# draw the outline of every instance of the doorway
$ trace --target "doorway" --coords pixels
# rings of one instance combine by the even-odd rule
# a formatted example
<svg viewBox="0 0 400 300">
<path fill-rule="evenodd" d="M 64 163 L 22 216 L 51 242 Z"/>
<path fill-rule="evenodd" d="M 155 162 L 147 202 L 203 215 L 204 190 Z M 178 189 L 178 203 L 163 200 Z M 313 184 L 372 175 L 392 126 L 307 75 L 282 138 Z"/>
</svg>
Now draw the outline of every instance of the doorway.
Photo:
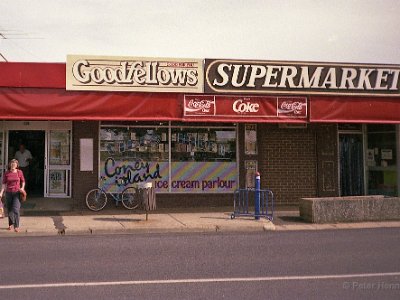
<svg viewBox="0 0 400 300">
<path fill-rule="evenodd" d="M 363 149 L 363 138 L 362 134 L 339 134 L 339 144 L 340 166 L 340 174 L 341 196 L 356 196 L 364 194 L 364 172 Z"/>
<path fill-rule="evenodd" d="M 30 151 L 33 157 L 29 164 L 26 174 L 26 189 L 30 196 L 44 197 L 45 160 L 45 154 L 46 150 L 45 145 L 45 130 L 10 130 L 8 133 L 8 161 L 14 158 L 16 153 L 19 149 L 20 143 L 24 144 L 26 149 Z"/>
</svg>

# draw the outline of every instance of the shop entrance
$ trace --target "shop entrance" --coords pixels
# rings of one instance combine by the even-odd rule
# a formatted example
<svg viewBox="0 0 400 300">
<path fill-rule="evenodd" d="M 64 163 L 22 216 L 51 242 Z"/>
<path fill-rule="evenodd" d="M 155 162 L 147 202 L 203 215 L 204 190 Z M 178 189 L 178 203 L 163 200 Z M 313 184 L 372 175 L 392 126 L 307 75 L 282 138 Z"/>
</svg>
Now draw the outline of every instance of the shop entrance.
<svg viewBox="0 0 400 300">
<path fill-rule="evenodd" d="M 32 158 L 29 162 L 29 166 L 23 170 L 27 180 L 26 186 L 29 197 L 40 198 L 44 197 L 53 198 L 71 198 L 71 156 L 72 122 L 60 121 L 5 121 L 0 123 L 0 178 L 7 167 L 8 161 L 16 157 L 16 153 L 19 149 L 22 143 L 31 154 Z M 26 158 L 19 156 L 21 161 Z M 20 165 L 22 168 L 25 164 Z"/>
<path fill-rule="evenodd" d="M 363 150 L 363 134 L 339 134 L 339 144 L 340 166 L 340 174 L 341 196 L 356 196 L 364 194 L 364 173 Z"/>
<path fill-rule="evenodd" d="M 45 131 L 39 130 L 20 130 L 22 131 L 14 130 L 10 130 L 8 137 L 8 161 L 16 157 L 16 154 L 20 149 L 22 143 L 25 147 L 25 151 L 29 151 L 32 156 L 28 166 L 24 168 L 26 180 L 26 191 L 32 196 L 36 196 L 43 197 L 44 193 L 44 181 L 45 173 L 44 175 L 45 145 Z M 21 162 L 19 163 L 22 165 L 25 163 Z"/>
</svg>

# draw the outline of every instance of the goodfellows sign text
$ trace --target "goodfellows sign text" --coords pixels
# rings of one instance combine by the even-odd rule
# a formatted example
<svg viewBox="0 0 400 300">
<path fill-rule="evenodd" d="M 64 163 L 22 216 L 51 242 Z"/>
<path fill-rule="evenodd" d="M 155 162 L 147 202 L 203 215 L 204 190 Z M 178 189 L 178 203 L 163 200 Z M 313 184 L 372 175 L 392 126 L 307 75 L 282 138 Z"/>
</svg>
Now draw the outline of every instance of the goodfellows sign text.
<svg viewBox="0 0 400 300">
<path fill-rule="evenodd" d="M 202 60 L 194 59 L 160 58 L 126 57 L 111 57 L 68 55 L 66 67 L 66 90 L 123 91 L 162 92 L 175 92 L 179 93 L 184 92 L 201 93 L 203 90 L 203 64 Z"/>
</svg>

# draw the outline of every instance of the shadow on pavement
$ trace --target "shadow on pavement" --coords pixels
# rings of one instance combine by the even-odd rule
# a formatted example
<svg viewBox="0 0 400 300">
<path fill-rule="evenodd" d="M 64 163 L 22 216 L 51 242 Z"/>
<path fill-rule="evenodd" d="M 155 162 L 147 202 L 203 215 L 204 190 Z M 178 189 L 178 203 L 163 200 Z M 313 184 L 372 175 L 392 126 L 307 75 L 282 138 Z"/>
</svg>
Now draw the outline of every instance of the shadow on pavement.
<svg viewBox="0 0 400 300">
<path fill-rule="evenodd" d="M 109 218 L 106 217 L 102 218 L 94 218 L 93 220 L 100 221 L 104 221 L 111 222 L 109 221 L 120 222 L 138 222 L 142 221 L 141 219 L 137 219 L 121 218 Z"/>
</svg>

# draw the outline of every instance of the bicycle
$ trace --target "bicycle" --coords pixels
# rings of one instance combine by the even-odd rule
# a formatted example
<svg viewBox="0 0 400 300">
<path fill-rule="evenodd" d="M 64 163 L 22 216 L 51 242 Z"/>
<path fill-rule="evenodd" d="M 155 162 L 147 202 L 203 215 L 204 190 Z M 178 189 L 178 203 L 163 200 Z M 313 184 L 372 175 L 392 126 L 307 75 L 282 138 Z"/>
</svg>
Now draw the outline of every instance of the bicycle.
<svg viewBox="0 0 400 300">
<path fill-rule="evenodd" d="M 121 193 L 108 193 L 104 189 L 102 186 L 98 186 L 98 187 L 91 190 L 86 194 L 86 204 L 88 208 L 93 211 L 99 211 L 103 209 L 106 205 L 108 201 L 107 193 L 111 196 L 115 201 L 117 206 L 120 201 L 122 204 L 126 209 L 132 210 L 138 208 L 141 203 L 140 202 L 139 192 L 138 188 L 133 186 L 125 188 Z M 101 180 L 103 181 L 106 179 L 102 176 Z"/>
</svg>

